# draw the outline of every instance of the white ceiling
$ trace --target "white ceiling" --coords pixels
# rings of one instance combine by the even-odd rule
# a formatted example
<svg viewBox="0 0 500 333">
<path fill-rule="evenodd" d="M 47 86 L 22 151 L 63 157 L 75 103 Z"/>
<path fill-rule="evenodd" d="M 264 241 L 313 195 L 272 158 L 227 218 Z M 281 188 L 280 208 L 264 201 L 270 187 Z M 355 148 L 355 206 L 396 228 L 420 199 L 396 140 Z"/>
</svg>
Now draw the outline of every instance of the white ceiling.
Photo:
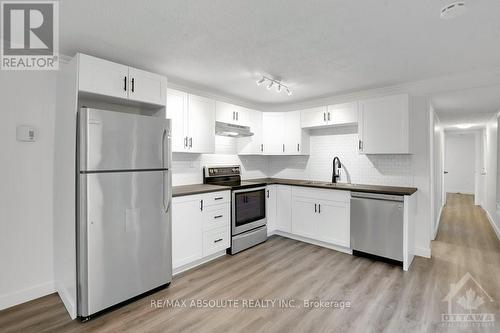
<svg viewBox="0 0 500 333">
<path fill-rule="evenodd" d="M 309 1 L 299 0 L 106 0 L 60 1 L 60 25 L 61 53 L 72 56 L 79 51 L 166 74 L 174 82 L 260 105 L 274 106 L 287 103 L 296 103 L 325 96 L 464 72 L 500 66 L 500 0 L 481 0 L 467 1 L 469 11 L 464 16 L 448 21 L 439 19 L 440 9 L 452 0 L 388 0 L 366 1 L 338 0 Z M 293 90 L 293 96 L 280 95 L 254 84 L 261 73 L 282 78 Z"/>
<path fill-rule="evenodd" d="M 494 115 L 500 111 L 500 85 L 493 85 L 491 86 L 481 87 L 472 89 L 462 90 L 438 94 L 431 98 L 433 106 L 435 109 L 441 122 L 444 127 L 452 127 L 461 124 L 473 124 L 479 126 L 483 125 L 490 120 Z"/>
</svg>

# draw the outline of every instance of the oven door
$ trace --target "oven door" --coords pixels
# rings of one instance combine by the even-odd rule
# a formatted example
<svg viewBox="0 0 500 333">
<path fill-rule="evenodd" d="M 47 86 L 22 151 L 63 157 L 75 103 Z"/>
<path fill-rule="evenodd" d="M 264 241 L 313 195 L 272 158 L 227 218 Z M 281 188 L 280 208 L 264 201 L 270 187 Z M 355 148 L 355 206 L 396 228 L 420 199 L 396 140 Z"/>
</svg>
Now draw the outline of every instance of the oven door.
<svg viewBox="0 0 500 333">
<path fill-rule="evenodd" d="M 266 208 L 265 187 L 258 187 L 256 188 L 251 188 L 232 191 L 232 235 L 236 235 L 255 228 L 266 225 Z"/>
</svg>

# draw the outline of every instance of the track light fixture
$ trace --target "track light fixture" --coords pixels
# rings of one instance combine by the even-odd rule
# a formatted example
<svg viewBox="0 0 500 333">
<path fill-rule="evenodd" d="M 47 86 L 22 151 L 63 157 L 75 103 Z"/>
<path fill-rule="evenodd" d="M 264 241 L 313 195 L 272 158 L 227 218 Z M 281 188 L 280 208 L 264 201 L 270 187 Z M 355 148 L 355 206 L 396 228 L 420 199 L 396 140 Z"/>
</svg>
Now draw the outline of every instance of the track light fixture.
<svg viewBox="0 0 500 333">
<path fill-rule="evenodd" d="M 281 80 L 277 80 L 266 76 L 262 76 L 257 82 L 256 80 L 257 85 L 259 86 L 267 82 L 269 82 L 267 86 L 266 86 L 269 91 L 274 86 L 275 86 L 278 93 L 282 92 L 280 91 L 282 90 L 286 90 L 288 96 L 292 96 L 292 92 L 289 87 L 281 82 Z"/>
</svg>

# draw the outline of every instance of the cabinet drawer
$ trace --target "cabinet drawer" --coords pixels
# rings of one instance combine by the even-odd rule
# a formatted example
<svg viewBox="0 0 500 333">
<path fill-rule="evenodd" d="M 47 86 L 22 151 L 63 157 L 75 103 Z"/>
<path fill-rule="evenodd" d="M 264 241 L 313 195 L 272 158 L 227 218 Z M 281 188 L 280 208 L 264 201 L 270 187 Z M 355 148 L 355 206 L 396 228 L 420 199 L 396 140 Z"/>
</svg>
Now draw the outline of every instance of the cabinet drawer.
<svg viewBox="0 0 500 333">
<path fill-rule="evenodd" d="M 342 202 L 346 203 L 350 202 L 350 191 L 325 189 L 304 187 L 297 187 L 293 186 L 292 189 L 292 197 L 301 197 L 333 201 Z"/>
<path fill-rule="evenodd" d="M 204 213 L 203 226 L 203 231 L 210 230 L 216 228 L 226 227 L 229 228 L 230 226 L 230 208 L 229 204 L 221 204 L 223 205 L 218 205 L 207 208 Z"/>
<path fill-rule="evenodd" d="M 207 256 L 226 249 L 230 247 L 230 227 L 222 227 L 204 232 L 203 239 L 203 255 Z"/>
<path fill-rule="evenodd" d="M 209 206 L 217 205 L 230 202 L 230 191 L 217 191 L 219 192 L 214 192 L 205 194 L 203 195 L 204 205 L 208 207 Z"/>
</svg>

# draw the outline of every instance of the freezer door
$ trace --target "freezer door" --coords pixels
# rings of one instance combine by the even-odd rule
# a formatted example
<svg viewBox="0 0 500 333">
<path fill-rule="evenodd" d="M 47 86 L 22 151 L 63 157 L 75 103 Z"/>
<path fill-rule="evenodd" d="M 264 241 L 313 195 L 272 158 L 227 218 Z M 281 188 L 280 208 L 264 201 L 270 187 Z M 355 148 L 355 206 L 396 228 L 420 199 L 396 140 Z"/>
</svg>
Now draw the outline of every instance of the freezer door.
<svg viewBox="0 0 500 333">
<path fill-rule="evenodd" d="M 86 108 L 82 108 L 79 113 L 79 171 L 100 171 L 152 169 L 168 168 L 170 150 L 168 141 L 170 129 L 170 121 L 162 118 Z"/>
<path fill-rule="evenodd" d="M 88 316 L 123 301 L 170 282 L 172 278 L 170 191 L 170 178 L 169 171 L 158 171 L 150 172 L 137 172 L 79 174 L 80 188 L 78 230 L 78 285 L 79 289 L 78 310 L 80 316 Z"/>
</svg>

